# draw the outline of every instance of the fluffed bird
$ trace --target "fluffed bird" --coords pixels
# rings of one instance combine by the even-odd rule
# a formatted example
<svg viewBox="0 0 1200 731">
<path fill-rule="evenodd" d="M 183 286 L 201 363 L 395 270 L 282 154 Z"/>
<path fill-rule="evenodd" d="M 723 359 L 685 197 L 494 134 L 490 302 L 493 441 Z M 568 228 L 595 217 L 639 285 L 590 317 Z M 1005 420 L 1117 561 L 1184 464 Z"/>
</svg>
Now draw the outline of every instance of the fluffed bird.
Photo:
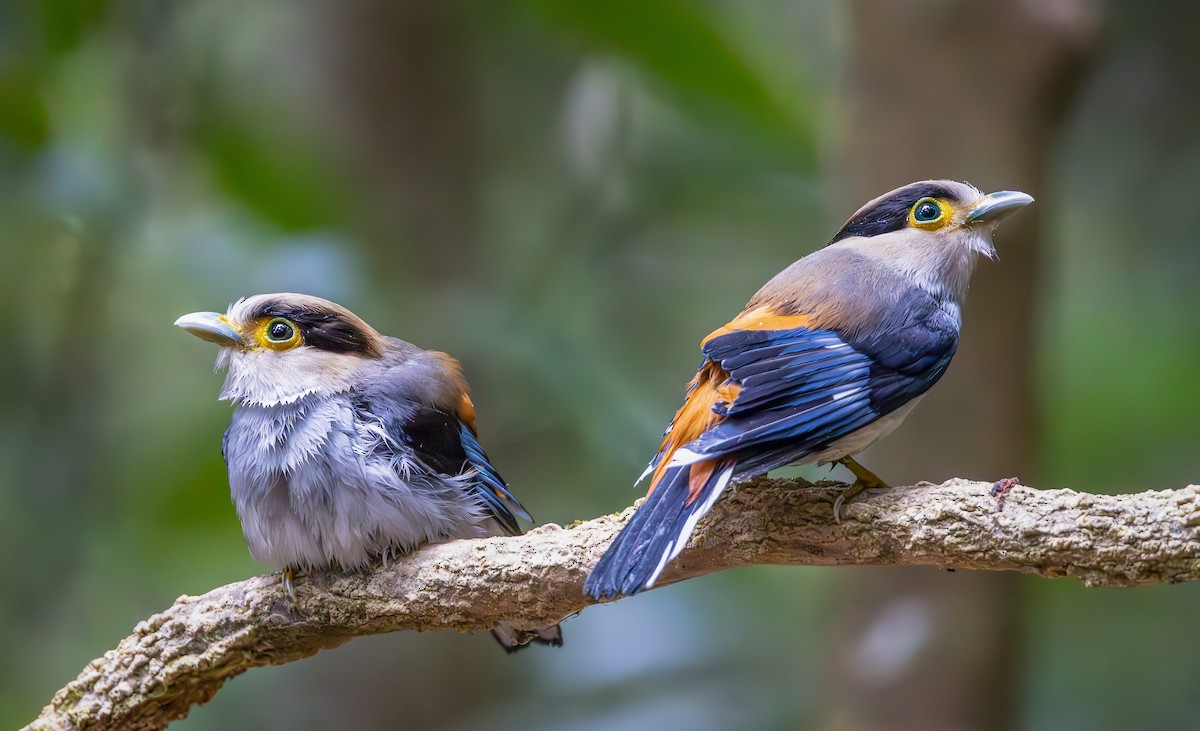
<svg viewBox="0 0 1200 731">
<path fill-rule="evenodd" d="M 252 557 L 280 569 L 289 594 L 296 571 L 363 568 L 373 561 L 447 539 L 520 534 L 517 519 L 532 520 L 489 460 L 477 438 L 474 408 L 460 364 L 446 353 L 423 350 L 407 342 L 380 334 L 352 312 L 326 299 L 283 292 L 238 300 L 226 313 L 198 312 L 182 316 L 174 324 L 221 347 L 215 365 L 228 370 L 220 398 L 234 403 L 232 419 L 221 443 L 233 499 Z M 501 624 L 492 633 L 509 652 L 533 642 L 562 645 L 560 626 L 529 630 Z"/>
<path fill-rule="evenodd" d="M 961 324 L 960 312 L 978 256 L 996 257 L 991 235 L 999 221 L 1033 201 L 1025 192 L 1003 191 L 985 195 L 972 186 L 948 180 L 928 180 L 905 185 L 867 203 L 851 216 L 825 247 L 797 261 L 760 288 L 738 316 L 702 340 L 703 362 L 688 387 L 685 402 L 675 415 L 657 453 L 639 480 L 650 476 L 649 494 L 586 579 L 585 593 L 599 600 L 652 588 L 664 568 L 682 551 L 699 519 L 709 511 L 730 480 L 752 477 L 789 464 L 841 463 L 856 476 L 855 484 L 834 502 L 834 517 L 840 520 L 841 503 L 866 488 L 887 486 L 852 457 L 898 426 L 946 370 L 956 350 Z"/>
</svg>

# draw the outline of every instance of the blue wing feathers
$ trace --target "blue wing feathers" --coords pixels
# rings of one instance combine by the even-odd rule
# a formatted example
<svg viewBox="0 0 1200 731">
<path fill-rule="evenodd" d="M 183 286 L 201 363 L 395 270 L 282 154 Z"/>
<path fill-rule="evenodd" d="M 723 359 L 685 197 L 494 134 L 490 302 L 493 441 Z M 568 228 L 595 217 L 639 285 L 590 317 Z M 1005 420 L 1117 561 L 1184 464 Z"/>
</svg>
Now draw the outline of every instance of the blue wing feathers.
<svg viewBox="0 0 1200 731">
<path fill-rule="evenodd" d="M 787 352 L 777 356 L 739 366 L 732 366 L 726 361 L 722 363 L 724 368 L 738 372 L 738 379 L 744 383 L 756 378 L 763 380 L 774 378 L 781 378 L 785 380 L 791 380 L 808 372 L 812 372 L 822 368 L 836 366 L 845 356 L 837 350 L 833 350 L 825 346 L 818 350 L 795 354 Z"/>
<path fill-rule="evenodd" d="M 703 347 L 704 353 L 719 363 L 742 389 L 733 404 L 726 406 L 723 420 L 687 448 L 705 456 L 750 451 L 750 455 L 738 454 L 740 462 L 757 451 L 776 452 L 778 440 L 793 440 L 792 448 L 786 451 L 793 461 L 821 449 L 924 393 L 945 372 L 957 346 L 958 324 L 927 295 L 913 296 L 900 327 L 877 330 L 846 341 L 835 330 L 800 328 L 785 330 L 737 331 L 711 338 Z"/>
<path fill-rule="evenodd" d="M 724 368 L 733 369 L 768 358 L 790 353 L 795 354 L 821 349 L 829 345 L 844 345 L 843 341 L 831 330 L 812 330 L 805 328 L 786 330 L 737 331 L 712 338 L 702 348 L 705 356 L 722 363 Z M 805 333 L 805 337 L 797 338 L 796 333 Z"/>
<path fill-rule="evenodd" d="M 872 409 L 865 394 L 837 401 L 831 398 L 816 404 L 805 404 L 784 408 L 765 410 L 743 418 L 729 418 L 689 445 L 689 449 L 707 456 L 730 455 L 751 448 L 770 447 L 772 442 L 786 440 L 795 447 L 796 454 L 793 461 L 806 453 L 818 451 L 829 443 L 857 429 L 859 424 L 879 417 Z"/>
<path fill-rule="evenodd" d="M 729 414 L 753 413 L 781 401 L 785 404 L 804 405 L 823 402 L 856 387 L 866 387 L 869 369 L 864 363 L 848 363 L 807 376 L 798 372 L 785 379 L 772 380 L 761 383 L 750 381 L 743 385 L 743 391 L 729 408 Z"/>
<path fill-rule="evenodd" d="M 475 470 L 477 478 L 474 488 L 475 492 L 502 526 L 512 534 L 520 534 L 520 529 L 516 521 L 516 517 L 532 522 L 532 516 L 509 491 L 503 479 L 491 464 L 474 434 L 467 425 L 461 424 L 460 435 L 469 466 Z"/>
<path fill-rule="evenodd" d="M 718 403 L 712 408 L 722 419 L 681 448 L 693 453 L 669 468 L 590 575 L 584 590 L 596 599 L 635 593 L 651 586 L 658 572 L 688 537 L 697 517 L 707 511 L 730 477 L 750 477 L 813 456 L 927 391 L 943 375 L 957 347 L 958 323 L 926 292 L 913 289 L 895 310 L 898 314 L 872 329 L 846 337 L 832 329 L 738 330 L 711 337 L 701 346 L 705 356 L 722 367 L 739 391 L 731 403 Z M 719 464 L 692 503 L 688 504 L 690 463 L 717 459 Z M 650 465 L 672 457 L 659 453 Z"/>
<path fill-rule="evenodd" d="M 704 348 L 706 355 L 719 359 L 719 363 L 743 389 L 726 412 L 726 418 L 688 446 L 691 451 L 707 455 L 725 455 L 751 448 L 773 448 L 772 442 L 786 439 L 797 443 L 788 451 L 793 460 L 824 445 L 805 436 L 836 432 L 838 423 L 854 424 L 879 415 L 870 408 L 868 392 L 871 358 L 847 346 L 834 331 L 798 328 L 784 331 L 768 331 L 736 332 L 714 338 Z M 731 345 L 747 348 L 734 353 Z"/>
</svg>

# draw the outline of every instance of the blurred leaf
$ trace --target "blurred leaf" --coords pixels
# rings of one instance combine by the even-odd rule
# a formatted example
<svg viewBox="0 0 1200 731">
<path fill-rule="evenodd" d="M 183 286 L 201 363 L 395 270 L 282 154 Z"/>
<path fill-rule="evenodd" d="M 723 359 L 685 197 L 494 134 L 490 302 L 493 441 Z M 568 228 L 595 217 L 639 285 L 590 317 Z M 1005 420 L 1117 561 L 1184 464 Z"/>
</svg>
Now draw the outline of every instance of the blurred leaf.
<svg viewBox="0 0 1200 731">
<path fill-rule="evenodd" d="M 344 223 L 349 205 L 348 183 L 315 142 L 279 125 L 256 123 L 241 125 L 227 118 L 215 120 L 201 133 L 199 143 L 225 191 L 265 218 L 286 229 L 304 230 Z"/>
<path fill-rule="evenodd" d="M 105 16 L 108 6 L 106 0 L 39 0 L 37 4 L 46 44 L 49 50 L 56 53 L 68 52 L 77 47 L 85 31 L 90 27 L 98 24 Z"/>
<path fill-rule="evenodd" d="M 34 79 L 28 75 L 19 73 L 0 73 L 0 135 L 12 142 L 14 146 L 26 150 L 36 150 L 43 146 L 48 136 L 48 118 L 46 109 Z"/>
<path fill-rule="evenodd" d="M 783 104 L 768 82 L 753 70 L 719 32 L 717 20 L 700 7 L 675 0 L 611 0 L 602 3 L 585 0 L 534 0 L 547 19 L 581 36 L 594 45 L 627 58 L 686 97 L 699 99 L 728 111 L 753 124 L 764 137 L 784 148 L 797 164 L 810 169 L 814 164 L 814 141 L 805 110 L 797 108 L 802 100 L 792 99 L 791 106 Z"/>
</svg>

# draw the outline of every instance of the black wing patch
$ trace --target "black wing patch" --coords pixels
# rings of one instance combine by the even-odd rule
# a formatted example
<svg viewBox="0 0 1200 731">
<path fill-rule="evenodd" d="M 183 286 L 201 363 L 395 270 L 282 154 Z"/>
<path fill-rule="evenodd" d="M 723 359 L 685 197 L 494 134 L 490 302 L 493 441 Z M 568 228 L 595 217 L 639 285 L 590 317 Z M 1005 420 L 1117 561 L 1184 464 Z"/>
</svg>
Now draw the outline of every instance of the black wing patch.
<svg viewBox="0 0 1200 731">
<path fill-rule="evenodd" d="M 410 447 L 421 462 L 433 471 L 450 476 L 457 476 L 469 469 L 466 451 L 461 440 L 461 423 L 456 416 L 427 406 L 419 406 L 408 418 L 395 425 L 388 425 L 388 432 L 399 437 L 401 441 Z"/>
<path fill-rule="evenodd" d="M 427 470 L 448 477 L 459 477 L 469 473 L 476 478 L 467 482 L 466 487 L 508 533 L 515 535 L 521 533 L 517 518 L 533 521 L 531 516 L 508 490 L 506 483 L 491 463 L 470 428 L 455 415 L 429 406 L 417 404 L 384 421 L 383 425 L 392 442 L 410 450 L 414 458 Z M 354 406 L 364 420 L 374 419 L 373 412 L 366 399 L 355 399 Z"/>
</svg>

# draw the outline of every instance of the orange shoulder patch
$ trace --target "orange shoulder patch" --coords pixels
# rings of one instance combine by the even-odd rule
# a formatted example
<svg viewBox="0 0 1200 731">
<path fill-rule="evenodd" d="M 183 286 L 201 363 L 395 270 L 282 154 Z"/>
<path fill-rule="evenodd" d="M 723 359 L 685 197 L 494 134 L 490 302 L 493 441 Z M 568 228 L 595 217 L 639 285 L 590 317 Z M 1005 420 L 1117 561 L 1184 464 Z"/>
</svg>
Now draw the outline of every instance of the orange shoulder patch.
<svg viewBox="0 0 1200 731">
<path fill-rule="evenodd" d="M 785 330 L 810 326 L 810 317 L 805 314 L 782 315 L 776 314 L 770 306 L 763 306 L 743 313 L 727 324 L 711 333 L 701 341 L 701 347 L 714 338 L 738 331 L 753 330 Z"/>
<path fill-rule="evenodd" d="M 462 393 L 456 410 L 459 420 L 468 426 L 472 433 L 477 433 L 476 424 L 476 415 L 475 408 L 469 395 L 466 392 Z"/>
</svg>

